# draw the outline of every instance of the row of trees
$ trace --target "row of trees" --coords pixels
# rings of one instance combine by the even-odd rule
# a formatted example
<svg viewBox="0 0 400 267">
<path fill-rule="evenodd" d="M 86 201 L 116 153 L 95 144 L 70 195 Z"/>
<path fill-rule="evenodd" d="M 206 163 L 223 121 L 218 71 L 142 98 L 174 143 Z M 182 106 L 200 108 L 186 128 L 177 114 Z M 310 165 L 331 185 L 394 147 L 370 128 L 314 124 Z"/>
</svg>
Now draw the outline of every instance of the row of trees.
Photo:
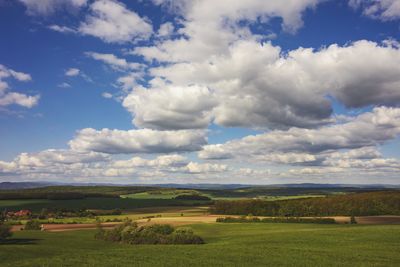
<svg viewBox="0 0 400 267">
<path fill-rule="evenodd" d="M 331 196 L 319 198 L 313 198 L 275 201 L 253 200 L 221 201 L 216 201 L 212 211 L 213 213 L 218 214 L 243 215 L 252 214 L 256 216 L 293 216 L 297 217 L 306 216 L 333 216 L 337 215 L 350 216 L 396 215 L 400 215 L 400 191 L 386 191 L 380 192 L 356 193 L 352 194 Z"/>
<path fill-rule="evenodd" d="M 196 194 L 182 194 L 177 196 L 173 198 L 179 200 L 191 200 L 208 201 L 212 201 L 210 200 L 212 199 L 207 196 Z"/>
<path fill-rule="evenodd" d="M 311 218 L 289 217 L 281 217 L 265 218 L 261 218 L 249 216 L 242 216 L 240 217 L 230 217 L 218 218 L 217 217 L 216 222 L 227 223 L 304 223 L 327 224 L 334 224 L 336 223 L 335 219 L 331 218 Z"/>
<path fill-rule="evenodd" d="M 97 193 L 91 193 L 69 192 L 28 192 L 30 191 L 24 192 L 25 191 L 18 192 L 14 192 L 16 191 L 10 192 L 6 191 L 6 192 L 2 191 L 0 194 L 0 200 L 21 199 L 37 199 L 60 200 L 78 199 L 91 198 L 101 198 L 106 197 L 115 198 L 119 198 L 119 196 L 109 194 Z"/>
<path fill-rule="evenodd" d="M 38 213 L 30 213 L 29 215 L 21 217 L 22 216 L 15 216 L 11 215 L 6 209 L 1 212 L 1 216 L 5 217 L 8 220 L 31 219 L 40 219 L 57 218 L 80 217 L 95 218 L 96 216 L 113 215 L 122 215 L 122 209 L 102 210 L 75 209 L 70 209 L 44 208 Z"/>
</svg>

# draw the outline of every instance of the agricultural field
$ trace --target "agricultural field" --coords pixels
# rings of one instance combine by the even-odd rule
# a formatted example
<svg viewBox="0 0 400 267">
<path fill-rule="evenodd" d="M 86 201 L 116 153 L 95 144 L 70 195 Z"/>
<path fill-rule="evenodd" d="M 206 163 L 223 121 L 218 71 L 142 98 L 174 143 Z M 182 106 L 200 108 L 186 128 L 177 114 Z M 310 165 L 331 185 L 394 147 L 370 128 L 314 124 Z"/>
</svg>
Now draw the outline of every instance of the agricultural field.
<svg viewBox="0 0 400 267">
<path fill-rule="evenodd" d="M 200 194 L 198 191 L 194 190 L 174 189 L 162 189 L 160 190 L 151 190 L 143 192 L 130 194 L 123 195 L 119 196 L 122 198 L 139 199 L 172 199 L 180 195 L 185 195 Z"/>
<path fill-rule="evenodd" d="M 0 266 L 133 266 L 155 266 L 161 263 L 165 266 L 306 266 L 396 266 L 400 259 L 400 219 L 399 212 L 400 191 L 366 192 L 331 190 L 327 192 L 311 189 L 287 189 L 245 188 L 214 191 L 203 189 L 130 188 L 90 187 L 75 188 L 67 187 L 62 191 L 60 187 L 20 190 L 14 193 L 4 192 L 5 199 L 0 200 L 0 209 L 6 215 L 5 222 L 12 224 L 13 236 L 0 242 Z M 133 221 L 140 227 L 150 227 L 156 224 L 168 224 L 179 229 L 191 228 L 206 244 L 179 245 L 175 244 L 151 245 L 136 245 L 95 239 L 96 228 L 100 225 L 108 231 L 117 228 L 128 220 Z M 314 216 L 326 216 L 324 208 L 328 208 L 330 218 L 334 218 L 333 224 L 322 224 L 300 219 L 293 217 L 282 217 L 284 221 L 265 221 L 252 222 L 253 216 L 291 216 L 303 216 L 304 211 L 315 212 Z M 237 221 L 227 223 L 217 222 L 217 217 L 233 216 L 237 218 L 249 218 L 249 222 Z M 32 210 L 28 217 L 7 217 L 7 211 Z M 181 196 L 212 196 L 212 201 L 175 199 Z M 34 221 L 42 231 L 20 230 Z M 351 224 L 350 211 L 360 213 L 355 218 L 359 224 Z M 29 199 L 33 196 L 40 196 L 40 199 Z M 368 215 L 393 215 L 389 216 L 372 216 Z M 64 198 L 57 198 L 58 193 Z"/>
<path fill-rule="evenodd" d="M 350 225 L 275 224 L 198 224 L 189 226 L 206 241 L 205 245 L 131 245 L 108 242 L 94 239 L 94 230 L 88 230 L 52 233 L 36 231 L 25 231 L 15 233 L 12 239 L 6 241 L 1 244 L 0 257 L 3 266 L 130 266 L 159 266 L 161 262 L 163 266 L 300 266 L 397 266 L 400 261 L 400 225 L 376 225 L 372 226 Z"/>
<path fill-rule="evenodd" d="M 189 206 L 204 205 L 207 201 L 186 200 L 164 199 L 145 199 L 123 198 L 86 198 L 82 199 L 69 199 L 59 200 L 37 199 L 33 199 L 29 200 L 25 199 L 17 200 L 0 200 L 0 210 L 14 210 L 27 209 L 37 213 L 44 208 L 51 209 L 72 209 L 76 210 L 85 209 L 112 210 L 112 209 L 131 210 L 141 208 L 175 206 Z"/>
</svg>

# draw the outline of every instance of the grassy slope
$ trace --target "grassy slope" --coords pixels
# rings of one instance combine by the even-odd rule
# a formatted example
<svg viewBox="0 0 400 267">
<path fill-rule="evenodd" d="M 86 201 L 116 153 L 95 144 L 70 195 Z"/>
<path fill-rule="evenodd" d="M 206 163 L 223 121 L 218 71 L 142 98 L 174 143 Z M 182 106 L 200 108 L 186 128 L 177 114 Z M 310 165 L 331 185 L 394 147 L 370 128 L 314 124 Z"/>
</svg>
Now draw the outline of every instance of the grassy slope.
<svg viewBox="0 0 400 267">
<path fill-rule="evenodd" d="M 366 226 L 332 225 L 282 224 L 204 224 L 193 226 L 195 232 L 205 238 L 207 245 L 150 245 L 134 246 L 109 243 L 93 240 L 93 231 L 81 231 L 57 233 L 35 232 L 21 232 L 16 234 L 15 238 L 33 239 L 19 244 L 0 244 L 0 257 L 3 266 L 312 266 L 397 266 L 400 261 L 400 226 Z"/>
</svg>

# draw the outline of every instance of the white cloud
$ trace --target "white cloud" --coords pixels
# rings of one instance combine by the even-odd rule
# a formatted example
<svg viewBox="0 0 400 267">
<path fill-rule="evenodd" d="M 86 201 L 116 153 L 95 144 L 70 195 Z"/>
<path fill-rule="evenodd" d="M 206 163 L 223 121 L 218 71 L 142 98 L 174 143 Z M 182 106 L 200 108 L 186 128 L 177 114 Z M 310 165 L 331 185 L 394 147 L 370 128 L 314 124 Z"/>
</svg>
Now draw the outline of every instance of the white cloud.
<svg viewBox="0 0 400 267">
<path fill-rule="evenodd" d="M 176 31 L 183 37 L 173 40 L 167 40 L 155 46 L 149 47 L 144 47 L 135 49 L 135 53 L 143 55 L 149 60 L 154 59 L 161 61 L 177 62 L 180 61 L 199 61 L 214 55 L 223 55 L 230 44 L 242 39 L 257 37 L 252 35 L 248 25 L 261 21 L 267 22 L 272 18 L 282 18 L 282 25 L 284 29 L 290 32 L 294 32 L 301 27 L 303 23 L 301 18 L 304 11 L 317 5 L 318 0 L 278 1 L 251 0 L 247 1 L 238 1 L 224 0 L 216 2 L 211 0 L 191 1 L 168 1 L 152 1 L 157 4 L 174 6 L 173 10 L 179 12 L 183 19 L 183 27 Z"/>
<path fill-rule="evenodd" d="M 103 92 L 102 94 L 102 98 L 103 97 L 107 99 L 109 99 L 113 97 L 113 95 L 112 94 L 107 92 Z"/>
<path fill-rule="evenodd" d="M 218 160 L 225 159 L 230 159 L 234 157 L 234 154 L 226 149 L 224 144 L 214 144 L 210 145 L 204 146 L 202 150 L 198 152 L 198 155 L 200 159 Z"/>
<path fill-rule="evenodd" d="M 194 86 L 182 87 L 176 87 L 172 86 L 164 88 L 148 90 L 137 88 L 126 97 L 123 102 L 124 107 L 135 116 L 133 122 L 136 126 L 160 129 L 183 129 L 206 128 L 211 118 L 208 110 L 213 107 L 215 101 L 209 89 L 205 87 Z"/>
<path fill-rule="evenodd" d="M 66 9 L 78 9 L 83 7 L 87 4 L 88 0 L 17 0 L 22 3 L 26 6 L 28 15 L 48 15 L 52 14 L 58 10 L 65 8 Z"/>
<path fill-rule="evenodd" d="M 62 26 L 53 24 L 53 25 L 48 26 L 48 28 L 54 31 L 62 33 L 74 33 L 78 32 L 74 29 L 66 26 Z"/>
<path fill-rule="evenodd" d="M 349 5 L 356 9 L 361 8 L 364 15 L 375 19 L 379 19 L 383 21 L 395 20 L 400 19 L 400 0 L 349 0 Z"/>
<path fill-rule="evenodd" d="M 363 148 L 354 149 L 344 152 L 335 152 L 330 154 L 328 158 L 335 159 L 373 159 L 382 157 L 382 154 L 375 148 L 377 147 L 361 147 Z"/>
<path fill-rule="evenodd" d="M 311 154 L 305 153 L 273 153 L 269 154 L 263 155 L 256 157 L 257 160 L 282 164 L 291 164 L 300 163 L 313 162 L 317 160 L 316 156 Z"/>
<path fill-rule="evenodd" d="M 308 129 L 292 128 L 286 131 L 277 130 L 257 135 L 250 135 L 238 140 L 229 141 L 225 144 L 205 146 L 203 151 L 200 152 L 199 157 L 206 159 L 218 159 L 222 153 L 243 159 L 264 159 L 270 161 L 278 161 L 274 157 L 283 153 L 282 157 L 279 161 L 293 162 L 293 160 L 283 158 L 296 155 L 294 159 L 300 156 L 296 153 L 306 153 L 311 155 L 302 155 L 298 161 L 310 161 L 314 160 L 313 155 L 344 149 L 354 149 L 379 145 L 396 138 L 400 133 L 400 108 L 393 108 L 381 107 L 375 109 L 371 112 L 367 112 L 360 115 L 347 123 L 327 126 L 317 129 Z M 368 151 L 358 151 L 357 153 L 365 153 Z"/>
<path fill-rule="evenodd" d="M 142 80 L 143 76 L 143 72 L 139 71 L 134 71 L 136 72 L 130 72 L 129 74 L 122 76 L 117 79 L 117 84 L 121 87 L 124 92 L 129 92 L 133 90 L 134 88 L 135 87 L 140 88 L 139 84 L 138 86 L 138 81 Z"/>
<path fill-rule="evenodd" d="M 0 106 L 18 105 L 27 108 L 31 108 L 39 103 L 40 95 L 31 96 L 24 94 L 16 92 L 11 92 L 7 91 L 9 87 L 8 83 L 2 80 L 11 77 L 19 81 L 24 82 L 31 81 L 32 79 L 30 75 L 22 72 L 18 72 L 8 68 L 0 64 Z"/>
<path fill-rule="evenodd" d="M 224 172 L 228 170 L 228 169 L 227 165 L 222 164 L 218 164 L 202 163 L 204 164 L 194 162 L 190 162 L 186 167 L 188 172 L 191 173 L 205 173 L 220 172 Z"/>
<path fill-rule="evenodd" d="M 80 70 L 76 68 L 72 68 L 68 69 L 65 73 L 66 76 L 71 76 L 69 77 L 78 76 L 80 74 Z"/>
<path fill-rule="evenodd" d="M 8 106 L 13 104 L 22 106 L 23 107 L 27 108 L 31 108 L 37 105 L 39 101 L 40 97 L 39 95 L 31 96 L 30 96 L 23 94 L 14 92 L 10 92 L 3 95 L 0 95 L 0 106 Z"/>
<path fill-rule="evenodd" d="M 26 73 L 15 71 L 6 67 L 5 66 L 0 64 L 0 79 L 9 78 L 7 77 L 12 77 L 17 80 L 20 81 L 25 82 L 30 81 L 32 80 L 31 75 Z"/>
<path fill-rule="evenodd" d="M 85 22 L 81 23 L 78 29 L 79 32 L 84 35 L 90 35 L 99 38 L 108 43 L 123 43 L 132 42 L 136 40 L 145 39 L 149 38 L 152 33 L 152 25 L 136 13 L 127 9 L 124 4 L 113 0 L 97 0 L 90 5 L 91 14 L 87 16 Z"/>
<path fill-rule="evenodd" d="M 101 61 L 109 65 L 114 69 L 117 70 L 135 70 L 140 68 L 144 66 L 143 65 L 139 63 L 129 62 L 126 61 L 126 59 L 120 58 L 112 54 L 107 54 L 92 52 L 86 52 L 85 54 L 93 59 Z"/>
<path fill-rule="evenodd" d="M 111 165 L 115 168 L 135 168 L 146 167 L 165 168 L 180 167 L 184 166 L 188 164 L 186 158 L 180 155 L 174 154 L 170 155 L 163 155 L 159 156 L 152 160 L 146 159 L 139 157 L 134 157 L 128 160 L 120 160 L 116 161 Z"/>
<path fill-rule="evenodd" d="M 283 54 L 280 48 L 269 43 L 263 43 L 253 40 L 242 40 L 234 43 L 221 55 L 204 58 L 201 62 L 184 62 L 153 68 L 149 72 L 158 80 L 164 80 L 164 85 L 158 86 L 150 85 L 147 91 L 132 92 L 125 100 L 125 107 L 137 116 L 134 121 L 138 125 L 157 128 L 179 127 L 179 117 L 155 116 L 155 113 L 170 114 L 169 106 L 175 107 L 175 103 L 184 103 L 181 96 L 189 90 L 183 88 L 208 88 L 207 100 L 201 105 L 197 105 L 202 98 L 196 97 L 196 112 L 186 112 L 180 127 L 193 127 L 185 122 L 203 119 L 201 125 L 205 128 L 212 120 L 218 125 L 260 128 L 280 129 L 294 127 L 313 128 L 334 122 L 332 104 L 328 96 L 333 96 L 350 108 L 357 108 L 373 105 L 397 105 L 400 101 L 400 48 L 385 41 L 383 44 L 362 40 L 341 47 L 335 44 L 316 50 L 309 48 L 299 48 Z M 157 103 L 153 111 L 147 104 L 153 102 Z M 168 105 L 160 106 L 166 100 Z M 142 114 L 148 114 L 147 119 Z"/>
<path fill-rule="evenodd" d="M 174 30 L 174 25 L 170 22 L 166 22 L 161 25 L 157 33 L 157 36 L 164 38 L 169 37 L 173 34 Z"/>
<path fill-rule="evenodd" d="M 50 150 L 45 150 L 38 153 L 32 153 L 30 154 L 26 153 L 22 153 L 17 157 L 15 161 L 18 165 L 27 166 L 43 166 L 53 164 L 63 164 L 86 163 L 104 161 L 109 161 L 109 156 L 105 154 L 89 151 L 91 152 L 83 152 L 68 150 L 64 150 L 48 149 Z"/>
<path fill-rule="evenodd" d="M 69 142 L 69 144 L 73 150 L 82 151 L 91 151 L 114 154 L 146 153 L 166 153 L 179 152 L 196 151 L 201 149 L 201 147 L 207 143 L 205 131 L 191 131 L 187 130 L 175 131 L 157 131 L 148 129 L 128 130 L 129 131 L 104 129 L 98 131 L 90 128 L 86 128 L 79 131 L 74 139 Z"/>
<path fill-rule="evenodd" d="M 71 86 L 69 83 L 65 82 L 64 82 L 60 84 L 59 83 L 58 87 L 63 88 L 70 88 Z"/>
</svg>

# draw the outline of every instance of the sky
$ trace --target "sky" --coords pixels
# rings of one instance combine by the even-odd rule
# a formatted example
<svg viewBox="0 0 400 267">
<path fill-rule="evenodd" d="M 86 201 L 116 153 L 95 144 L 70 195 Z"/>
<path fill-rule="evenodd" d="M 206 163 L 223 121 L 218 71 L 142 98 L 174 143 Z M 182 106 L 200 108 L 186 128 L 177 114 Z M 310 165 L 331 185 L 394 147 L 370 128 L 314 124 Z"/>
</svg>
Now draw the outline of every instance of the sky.
<svg viewBox="0 0 400 267">
<path fill-rule="evenodd" d="M 270 184 L 293 183 L 389 184 L 400 184 L 400 0 L 288 0 L 276 1 L 254 0 L 243 1 L 235 0 L 137 0 L 0 0 L 0 181 L 37 181 L 141 184 L 164 183 L 215 183 Z"/>
</svg>

